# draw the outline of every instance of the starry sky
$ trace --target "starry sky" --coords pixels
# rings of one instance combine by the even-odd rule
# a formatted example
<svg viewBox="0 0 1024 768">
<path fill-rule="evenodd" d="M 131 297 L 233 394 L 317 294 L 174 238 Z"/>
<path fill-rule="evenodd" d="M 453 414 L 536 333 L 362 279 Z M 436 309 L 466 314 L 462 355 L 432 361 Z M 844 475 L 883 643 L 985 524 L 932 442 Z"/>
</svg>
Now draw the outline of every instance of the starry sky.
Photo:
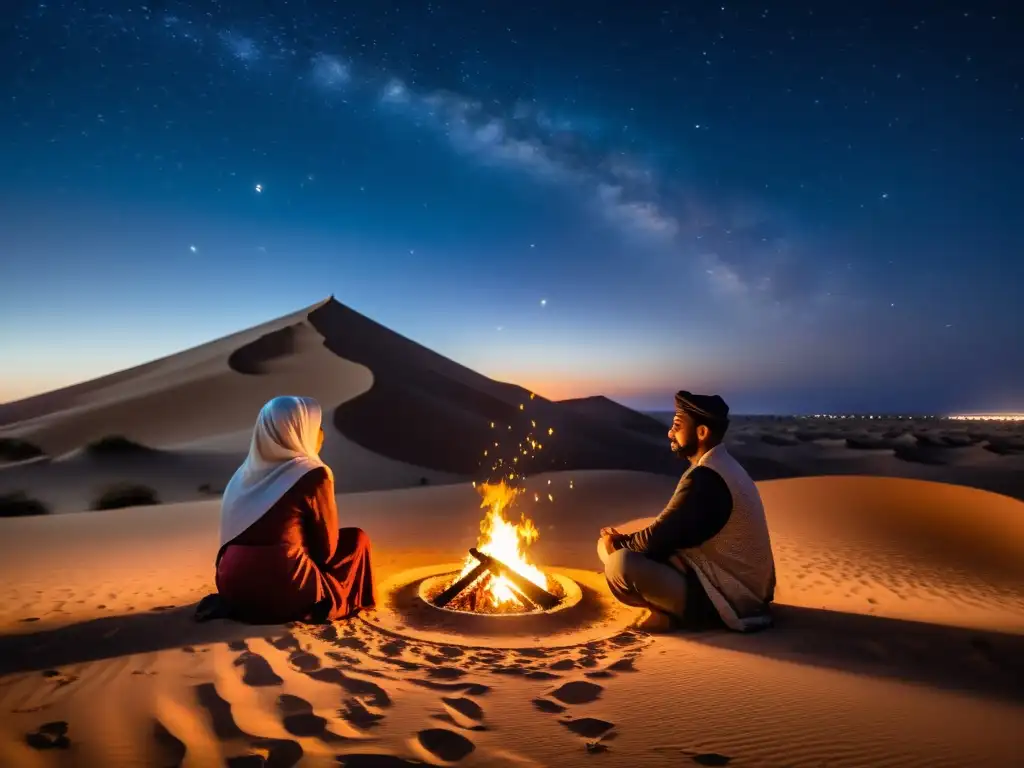
<svg viewBox="0 0 1024 768">
<path fill-rule="evenodd" d="M 603 393 L 638 409 L 667 409 L 677 388 L 721 392 L 740 413 L 1024 411 L 1024 215 L 1024 58 L 1014 47 L 1024 33 L 1024 12 L 1005 2 L 793 3 L 524 0 L 509 2 L 251 0 L 8 2 L 0 45 L 0 402 L 140 363 L 280 316 L 329 296 L 480 372 L 559 398 Z"/>
</svg>

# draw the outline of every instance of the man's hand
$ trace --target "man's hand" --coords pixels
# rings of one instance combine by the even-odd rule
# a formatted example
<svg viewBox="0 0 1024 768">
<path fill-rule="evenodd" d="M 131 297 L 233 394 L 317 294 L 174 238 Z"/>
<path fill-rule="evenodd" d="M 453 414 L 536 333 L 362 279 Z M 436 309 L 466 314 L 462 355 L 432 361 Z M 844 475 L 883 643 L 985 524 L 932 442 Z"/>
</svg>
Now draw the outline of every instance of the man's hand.
<svg viewBox="0 0 1024 768">
<path fill-rule="evenodd" d="M 626 536 L 612 527 L 601 528 L 600 535 L 600 541 L 605 552 L 609 554 L 617 549 L 620 542 Z"/>
</svg>

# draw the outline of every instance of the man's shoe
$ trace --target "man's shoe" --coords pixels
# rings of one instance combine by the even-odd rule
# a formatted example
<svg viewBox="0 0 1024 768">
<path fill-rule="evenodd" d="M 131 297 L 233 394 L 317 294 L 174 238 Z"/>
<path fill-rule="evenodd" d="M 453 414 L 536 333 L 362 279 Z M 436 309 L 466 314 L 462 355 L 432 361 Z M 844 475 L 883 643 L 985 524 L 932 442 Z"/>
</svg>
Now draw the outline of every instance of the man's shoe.
<svg viewBox="0 0 1024 768">
<path fill-rule="evenodd" d="M 660 633 L 667 633 L 672 631 L 677 628 L 677 623 L 674 617 L 667 613 L 661 611 L 650 609 L 645 609 L 641 615 L 632 625 L 633 628 L 653 634 Z"/>
</svg>

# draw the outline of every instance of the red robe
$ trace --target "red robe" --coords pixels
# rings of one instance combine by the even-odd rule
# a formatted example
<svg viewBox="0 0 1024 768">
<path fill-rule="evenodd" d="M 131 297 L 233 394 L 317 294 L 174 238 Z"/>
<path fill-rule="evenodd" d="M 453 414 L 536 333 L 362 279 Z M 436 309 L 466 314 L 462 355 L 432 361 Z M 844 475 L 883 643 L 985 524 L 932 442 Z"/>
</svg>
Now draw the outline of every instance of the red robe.
<svg viewBox="0 0 1024 768">
<path fill-rule="evenodd" d="M 370 540 L 360 528 L 338 528 L 338 515 L 333 482 L 324 468 L 317 468 L 307 473 L 255 523 L 222 548 L 218 555 L 216 570 L 217 589 L 232 617 L 255 623 L 285 623 L 291 621 L 327 621 L 344 618 L 375 605 L 370 558 Z"/>
</svg>

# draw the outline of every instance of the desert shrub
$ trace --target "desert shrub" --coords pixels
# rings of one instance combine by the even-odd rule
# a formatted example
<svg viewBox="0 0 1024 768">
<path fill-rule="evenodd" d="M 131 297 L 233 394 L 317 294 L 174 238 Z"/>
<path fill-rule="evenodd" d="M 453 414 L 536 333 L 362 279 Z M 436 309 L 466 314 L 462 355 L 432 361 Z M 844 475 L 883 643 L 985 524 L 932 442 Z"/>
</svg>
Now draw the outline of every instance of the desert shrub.
<svg viewBox="0 0 1024 768">
<path fill-rule="evenodd" d="M 108 435 L 90 443 L 85 447 L 88 453 L 99 456 L 116 456 L 135 455 L 153 450 L 121 435 Z"/>
<path fill-rule="evenodd" d="M 17 438 L 0 438 L 0 461 L 16 462 L 44 456 L 45 452 L 37 446 L 25 440 Z"/>
<path fill-rule="evenodd" d="M 160 504 L 159 499 L 155 490 L 147 486 L 127 483 L 121 483 L 108 488 L 97 497 L 92 506 L 92 510 L 105 510 L 129 507 Z"/>
<path fill-rule="evenodd" d="M 43 515 L 50 513 L 48 507 L 42 502 L 29 496 L 23 492 L 19 491 L 11 493 L 0 495 L 0 517 L 17 517 Z"/>
</svg>

